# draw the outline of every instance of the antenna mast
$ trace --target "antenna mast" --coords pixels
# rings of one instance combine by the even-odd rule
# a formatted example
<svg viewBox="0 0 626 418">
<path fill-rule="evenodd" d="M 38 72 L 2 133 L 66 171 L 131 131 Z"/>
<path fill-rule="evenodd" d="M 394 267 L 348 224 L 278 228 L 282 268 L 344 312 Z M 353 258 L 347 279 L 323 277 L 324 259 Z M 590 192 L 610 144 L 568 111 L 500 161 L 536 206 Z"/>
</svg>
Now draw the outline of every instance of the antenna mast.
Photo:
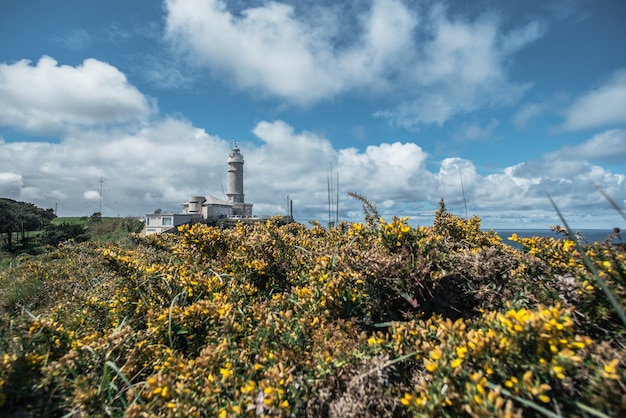
<svg viewBox="0 0 626 418">
<path fill-rule="evenodd" d="M 328 201 L 328 226 L 330 229 L 331 225 L 331 188 L 330 173 L 328 173 L 327 176 L 327 181 Z"/>
<path fill-rule="evenodd" d="M 339 184 L 338 175 L 338 171 L 337 169 L 336 176 L 336 199 L 335 204 L 336 214 L 335 225 L 338 225 L 339 221 L 339 210 L 338 206 L 339 200 Z"/>
<path fill-rule="evenodd" d="M 463 181 L 460 164 L 459 160 L 457 160 L 457 165 L 459 173 L 461 184 L 463 199 L 465 211 L 465 215 L 466 221 L 468 218 L 468 213 L 465 194 Z"/>
<path fill-rule="evenodd" d="M 101 176 L 99 181 L 100 185 L 99 204 L 99 213 L 101 217 L 102 215 L 102 203 L 103 189 L 103 185 L 106 180 Z"/>
</svg>

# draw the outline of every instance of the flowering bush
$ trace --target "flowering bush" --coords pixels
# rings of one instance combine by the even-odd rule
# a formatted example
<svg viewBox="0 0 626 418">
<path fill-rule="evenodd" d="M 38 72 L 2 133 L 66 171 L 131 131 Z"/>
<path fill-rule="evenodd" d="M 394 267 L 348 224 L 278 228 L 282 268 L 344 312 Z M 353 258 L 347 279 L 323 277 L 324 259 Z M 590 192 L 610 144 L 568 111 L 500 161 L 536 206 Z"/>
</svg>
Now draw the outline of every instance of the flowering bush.
<svg viewBox="0 0 626 418">
<path fill-rule="evenodd" d="M 495 232 L 481 230 L 479 218 L 461 219 L 447 212 L 442 202 L 432 226 L 410 227 L 407 218 L 369 219 L 364 223 L 344 223 L 327 230 L 318 225 L 282 224 L 278 218 L 261 223 L 224 229 L 198 224 L 180 227 L 178 234 L 136 237 L 136 247 L 88 243 L 68 245 L 0 272 L 0 408 L 8 415 L 26 412 L 30 415 L 225 416 L 530 416 L 552 411 L 567 415 L 581 415 L 584 410 L 617 416 L 626 414 L 624 331 L 569 241 L 511 238 L 524 246 L 524 251 L 513 250 Z M 597 243 L 584 248 L 624 304 L 623 282 L 626 275 L 624 248 Z"/>
</svg>

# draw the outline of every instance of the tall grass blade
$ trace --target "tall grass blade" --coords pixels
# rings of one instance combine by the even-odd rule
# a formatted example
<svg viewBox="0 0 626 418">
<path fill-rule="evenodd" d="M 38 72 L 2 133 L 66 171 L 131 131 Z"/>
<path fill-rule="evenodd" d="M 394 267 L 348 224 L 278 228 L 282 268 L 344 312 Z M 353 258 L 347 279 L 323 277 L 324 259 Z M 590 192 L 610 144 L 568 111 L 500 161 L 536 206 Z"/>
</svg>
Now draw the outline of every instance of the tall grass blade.
<svg viewBox="0 0 626 418">
<path fill-rule="evenodd" d="M 514 395 L 509 391 L 501 387 L 500 388 L 501 392 L 506 396 L 511 398 L 522 404 L 539 412 L 546 416 L 553 418 L 562 418 L 562 415 L 553 412 L 529 400 Z M 487 382 L 486 384 L 490 389 L 495 390 L 499 387 L 491 382 Z"/>
<path fill-rule="evenodd" d="M 596 184 L 596 189 L 602 194 L 604 198 L 608 200 L 618 213 L 620 213 L 622 217 L 626 220 L 626 214 L 612 198 L 603 190 L 598 186 Z"/>
<path fill-rule="evenodd" d="M 580 253 L 587 267 L 595 277 L 623 324 L 626 328 L 626 314 L 623 307 L 622 307 L 604 281 L 600 276 L 596 267 L 590 259 L 576 238 L 575 235 L 567 223 L 559 208 L 557 206 L 551 196 L 548 193 L 548 197 L 554 209 L 563 223 L 570 238 L 575 243 L 577 251 Z"/>
<path fill-rule="evenodd" d="M 140 403 L 144 408 L 146 407 L 145 403 L 126 376 L 124 374 L 117 366 L 115 363 L 109 360 L 105 362 L 104 369 L 105 367 L 105 374 L 109 374 L 107 368 L 109 368 L 115 372 L 120 378 L 124 382 L 128 389 L 132 391 L 134 396 L 134 400 Z"/>
<path fill-rule="evenodd" d="M 601 418 L 609 418 L 611 417 L 587 405 L 583 404 L 579 402 L 575 402 L 576 406 L 580 409 L 596 417 Z"/>
<path fill-rule="evenodd" d="M 168 323 L 168 337 L 170 345 L 170 348 L 174 349 L 172 334 L 172 317 L 174 304 L 176 303 L 177 299 L 185 293 L 184 289 L 182 292 L 178 294 L 173 298 L 169 308 Z"/>
<path fill-rule="evenodd" d="M 376 372 L 376 371 L 381 370 L 396 364 L 410 358 L 415 357 L 418 353 L 418 351 L 414 351 L 403 355 L 397 358 L 390 360 L 386 362 L 382 365 L 378 367 L 375 367 L 369 370 L 368 371 L 357 376 L 356 380 L 360 380 L 364 377 Z"/>
</svg>

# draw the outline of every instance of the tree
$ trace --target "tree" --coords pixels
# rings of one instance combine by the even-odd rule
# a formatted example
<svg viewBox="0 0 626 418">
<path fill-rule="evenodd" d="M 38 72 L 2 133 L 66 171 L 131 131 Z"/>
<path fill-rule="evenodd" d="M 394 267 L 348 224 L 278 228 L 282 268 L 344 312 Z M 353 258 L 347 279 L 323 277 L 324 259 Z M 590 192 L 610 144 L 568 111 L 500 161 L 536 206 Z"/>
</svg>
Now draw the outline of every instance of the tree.
<svg viewBox="0 0 626 418">
<path fill-rule="evenodd" d="M 37 240 L 40 245 L 48 245 L 56 247 L 59 243 L 70 240 L 70 239 L 76 242 L 83 242 L 88 240 L 89 238 L 86 227 L 80 224 L 72 224 L 63 222 L 62 224 L 58 225 L 51 224 L 47 225 L 43 232 L 37 237 Z"/>
<path fill-rule="evenodd" d="M 17 235 L 17 239 L 18 243 L 24 244 L 27 238 L 25 233 L 43 228 L 51 222 L 50 221 L 56 217 L 52 209 L 43 209 L 36 207 L 33 203 L 21 202 L 6 198 L 0 198 L 0 233 L 4 241 L 4 246 L 9 252 L 13 253 L 18 249 L 14 243 L 14 235 Z"/>
</svg>

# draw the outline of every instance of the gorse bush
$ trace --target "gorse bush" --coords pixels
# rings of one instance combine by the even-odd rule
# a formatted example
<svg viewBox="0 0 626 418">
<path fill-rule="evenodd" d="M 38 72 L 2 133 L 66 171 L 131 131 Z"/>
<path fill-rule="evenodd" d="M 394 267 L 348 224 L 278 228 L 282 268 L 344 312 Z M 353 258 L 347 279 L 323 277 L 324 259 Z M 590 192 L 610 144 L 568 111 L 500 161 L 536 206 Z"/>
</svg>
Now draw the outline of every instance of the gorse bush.
<svg viewBox="0 0 626 418">
<path fill-rule="evenodd" d="M 462 219 L 449 213 L 442 201 L 432 226 L 412 228 L 405 218 L 375 219 L 371 216 L 365 223 L 344 223 L 327 230 L 318 225 L 282 224 L 279 219 L 224 229 L 199 224 L 179 227 L 179 234 L 136 237 L 136 247 L 88 243 L 66 245 L 42 256 L 24 259 L 0 274 L 0 406 L 4 414 L 102 416 L 449 416 L 574 416 L 589 413 L 625 416 L 624 329 L 569 241 L 513 238 L 525 247 L 521 252 L 505 244 L 497 234 L 480 230 L 480 218 Z M 584 246 L 623 305 L 626 271 L 624 247 L 601 243 Z M 35 282 L 39 285 L 24 296 L 15 289 Z"/>
</svg>

